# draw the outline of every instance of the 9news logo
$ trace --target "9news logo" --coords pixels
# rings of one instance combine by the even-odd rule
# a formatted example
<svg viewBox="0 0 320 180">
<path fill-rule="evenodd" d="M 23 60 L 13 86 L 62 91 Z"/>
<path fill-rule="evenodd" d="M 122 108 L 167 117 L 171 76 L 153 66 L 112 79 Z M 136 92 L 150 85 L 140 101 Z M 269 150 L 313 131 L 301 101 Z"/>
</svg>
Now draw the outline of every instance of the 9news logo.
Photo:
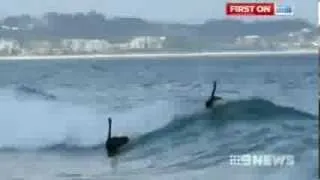
<svg viewBox="0 0 320 180">
<path fill-rule="evenodd" d="M 294 13 L 293 14 L 293 10 L 292 6 L 286 5 L 280 5 L 276 6 L 276 15 L 284 16 L 293 15 Z"/>
</svg>

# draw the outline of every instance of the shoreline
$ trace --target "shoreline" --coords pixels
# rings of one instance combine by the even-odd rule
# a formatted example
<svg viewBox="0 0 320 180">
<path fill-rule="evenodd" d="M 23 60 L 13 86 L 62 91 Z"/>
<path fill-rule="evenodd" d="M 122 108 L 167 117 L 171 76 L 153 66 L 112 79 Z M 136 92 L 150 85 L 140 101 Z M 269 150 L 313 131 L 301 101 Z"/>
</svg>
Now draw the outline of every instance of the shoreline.
<svg viewBox="0 0 320 180">
<path fill-rule="evenodd" d="M 171 58 L 194 57 L 247 57 L 264 56 L 287 55 L 314 55 L 318 54 L 318 49 L 311 49 L 309 50 L 297 50 L 275 51 L 232 51 L 210 52 L 197 52 L 175 53 L 143 53 L 121 54 L 99 54 L 77 55 L 41 55 L 19 56 L 0 56 L 0 61 L 5 60 L 65 60 L 96 59 L 106 60 L 111 59 L 121 59 L 126 58 L 130 59 L 143 58 Z"/>
</svg>

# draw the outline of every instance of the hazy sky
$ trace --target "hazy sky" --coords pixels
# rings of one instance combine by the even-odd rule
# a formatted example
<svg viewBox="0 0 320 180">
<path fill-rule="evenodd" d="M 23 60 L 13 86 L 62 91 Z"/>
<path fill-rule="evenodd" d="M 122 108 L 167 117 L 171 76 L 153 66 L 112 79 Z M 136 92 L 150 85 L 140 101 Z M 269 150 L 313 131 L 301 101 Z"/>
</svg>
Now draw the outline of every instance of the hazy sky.
<svg viewBox="0 0 320 180">
<path fill-rule="evenodd" d="M 228 0 L 6 0 L 8 1 L 2 0 L 0 8 L 0 15 L 2 16 L 26 13 L 34 15 L 40 15 L 45 12 L 51 11 L 64 12 L 83 12 L 91 10 L 95 10 L 109 16 L 134 16 L 152 20 L 173 21 L 192 22 L 190 23 L 201 22 L 210 18 L 216 18 L 220 19 L 225 17 L 225 4 Z M 295 9 L 294 11 L 296 17 L 303 18 L 315 23 L 317 20 L 317 0 L 278 0 L 288 4 L 294 5 Z M 267 1 L 272 2 L 272 0 L 240 0 L 243 1 Z"/>
</svg>

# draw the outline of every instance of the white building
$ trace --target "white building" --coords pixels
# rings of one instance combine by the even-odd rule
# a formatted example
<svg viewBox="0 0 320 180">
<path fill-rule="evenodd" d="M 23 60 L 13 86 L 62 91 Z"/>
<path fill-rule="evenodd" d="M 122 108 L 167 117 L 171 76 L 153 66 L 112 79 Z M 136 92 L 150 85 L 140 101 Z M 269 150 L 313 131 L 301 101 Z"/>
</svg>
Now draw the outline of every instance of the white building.
<svg viewBox="0 0 320 180">
<path fill-rule="evenodd" d="M 136 37 L 129 42 L 129 47 L 132 49 L 146 49 L 144 48 L 156 49 L 163 48 L 164 41 L 166 40 L 166 37 L 163 36 L 159 37 L 145 36 L 141 36 L 143 37 Z"/>
<path fill-rule="evenodd" d="M 144 36 L 140 36 L 138 37 L 134 37 L 131 41 L 123 43 L 118 43 L 112 44 L 107 41 L 108 40 L 90 39 L 65 39 L 61 41 L 61 48 L 65 51 L 72 53 L 104 53 L 116 50 L 142 49 L 156 49 L 163 48 L 164 41 L 166 40 L 166 37 L 160 37 Z"/>
<path fill-rule="evenodd" d="M 92 39 L 94 40 L 86 39 L 64 39 L 66 40 L 62 40 L 61 45 L 63 49 L 70 52 L 79 53 L 79 52 L 82 53 L 86 52 L 87 53 L 94 53 L 92 52 L 98 53 L 96 52 L 100 53 L 108 51 L 110 49 L 111 45 L 108 41 L 104 40 Z"/>
<path fill-rule="evenodd" d="M 105 40 L 100 40 L 96 39 L 94 40 L 90 40 L 86 41 L 85 46 L 85 51 L 88 52 L 97 52 L 101 53 L 107 51 L 111 47 L 110 43 Z"/>
<path fill-rule="evenodd" d="M 164 41 L 166 40 L 166 37 L 148 37 L 147 41 L 148 47 L 148 48 L 157 49 L 163 48 Z"/>
<path fill-rule="evenodd" d="M 136 37 L 132 39 L 129 43 L 129 47 L 132 49 L 142 49 L 147 48 L 146 37 Z"/>
<path fill-rule="evenodd" d="M 85 40 L 83 39 L 65 39 L 61 41 L 61 43 L 62 49 L 63 49 L 69 52 L 83 52 L 85 49 Z"/>
<path fill-rule="evenodd" d="M 14 40 L 0 39 L 0 54 L 5 55 L 13 55 L 17 53 L 20 53 L 21 51 L 21 47 L 18 41 Z"/>
</svg>

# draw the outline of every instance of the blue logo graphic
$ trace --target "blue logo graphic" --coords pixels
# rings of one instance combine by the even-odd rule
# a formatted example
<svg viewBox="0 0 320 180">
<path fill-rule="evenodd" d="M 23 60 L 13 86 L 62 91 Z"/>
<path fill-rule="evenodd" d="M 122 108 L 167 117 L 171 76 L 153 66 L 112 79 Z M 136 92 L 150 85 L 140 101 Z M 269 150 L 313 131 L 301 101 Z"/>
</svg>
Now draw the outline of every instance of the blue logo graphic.
<svg viewBox="0 0 320 180">
<path fill-rule="evenodd" d="M 293 15 L 293 8 L 291 6 L 287 5 L 278 5 L 276 8 L 276 15 Z"/>
</svg>

